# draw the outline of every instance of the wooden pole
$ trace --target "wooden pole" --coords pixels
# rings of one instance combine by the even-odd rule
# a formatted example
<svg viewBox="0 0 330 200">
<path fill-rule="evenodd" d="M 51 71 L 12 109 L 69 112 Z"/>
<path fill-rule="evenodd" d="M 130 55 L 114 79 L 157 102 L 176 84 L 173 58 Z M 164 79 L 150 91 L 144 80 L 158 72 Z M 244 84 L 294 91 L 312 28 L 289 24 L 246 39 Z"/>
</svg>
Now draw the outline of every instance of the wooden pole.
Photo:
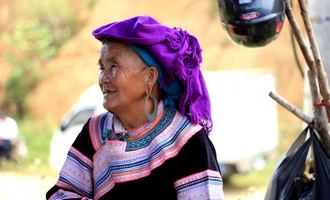
<svg viewBox="0 0 330 200">
<path fill-rule="evenodd" d="M 313 55 L 314 61 L 314 69 L 316 70 L 316 74 L 314 75 L 317 75 L 320 91 L 323 98 L 323 100 L 321 99 L 319 100 L 325 102 L 329 102 L 330 100 L 329 86 L 325 70 L 324 69 L 319 50 L 311 23 L 310 21 L 309 14 L 306 8 L 304 0 L 298 0 L 300 7 L 302 19 L 303 19 L 308 37 Z M 327 108 L 326 106 L 328 122 L 329 121 L 330 113 L 330 108 L 328 105 Z"/>
<path fill-rule="evenodd" d="M 314 61 L 312 56 L 303 38 L 303 35 L 293 14 L 291 5 L 289 1 L 290 0 L 285 0 L 285 5 L 286 9 L 285 10 L 287 18 L 290 24 L 295 37 L 297 41 L 302 52 L 304 58 L 310 70 L 316 73 L 316 70 L 314 66 Z"/>
<path fill-rule="evenodd" d="M 309 79 L 309 83 L 311 90 L 313 100 L 314 112 L 314 119 L 309 117 L 288 102 L 284 99 L 272 93 L 268 94 L 281 105 L 294 114 L 299 118 L 317 130 L 319 134 L 323 145 L 329 156 L 330 154 L 330 139 L 328 126 L 328 122 L 330 118 L 330 106 L 329 100 L 330 98 L 328 81 L 327 80 L 325 71 L 323 66 L 314 34 L 311 25 L 306 7 L 303 0 L 298 0 L 300 5 L 301 13 L 305 26 L 311 46 L 310 46 L 313 56 L 311 55 L 310 51 L 307 47 L 306 43 L 303 38 L 303 35 L 297 23 L 293 14 L 291 5 L 289 0 L 285 0 L 285 4 L 286 8 L 285 12 L 287 17 L 289 21 L 295 37 L 296 38 L 303 55 L 310 70 L 308 74 Z M 319 92 L 320 91 L 323 98 L 323 100 L 321 100 Z M 319 83 L 317 84 L 316 77 Z M 318 85 L 320 89 L 318 91 Z"/>
<path fill-rule="evenodd" d="M 322 143 L 326 150 L 328 155 L 330 155 L 330 137 L 328 133 L 328 123 L 326 110 L 324 106 L 322 106 L 314 105 L 314 122 L 313 126 L 317 131 L 318 132 L 321 139 L 321 143 Z M 318 89 L 316 77 L 313 73 L 312 71 L 308 71 L 309 84 L 311 89 L 311 94 L 313 103 L 314 102 L 319 102 L 321 98 Z"/>
</svg>

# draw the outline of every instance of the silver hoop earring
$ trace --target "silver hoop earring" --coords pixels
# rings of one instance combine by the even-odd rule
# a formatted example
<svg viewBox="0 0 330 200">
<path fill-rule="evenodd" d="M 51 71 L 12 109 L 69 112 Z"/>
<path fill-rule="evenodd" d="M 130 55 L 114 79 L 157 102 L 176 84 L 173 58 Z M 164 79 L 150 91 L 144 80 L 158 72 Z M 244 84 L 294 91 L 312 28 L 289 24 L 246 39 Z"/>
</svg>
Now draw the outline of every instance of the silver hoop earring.
<svg viewBox="0 0 330 200">
<path fill-rule="evenodd" d="M 149 122 L 153 122 L 157 116 L 157 113 L 158 109 L 157 100 L 156 96 L 152 95 L 147 95 L 144 107 L 144 111 L 145 115 Z M 147 107 L 147 103 L 148 99 L 154 100 L 153 101 L 153 111 L 152 113 L 148 113 Z"/>
</svg>

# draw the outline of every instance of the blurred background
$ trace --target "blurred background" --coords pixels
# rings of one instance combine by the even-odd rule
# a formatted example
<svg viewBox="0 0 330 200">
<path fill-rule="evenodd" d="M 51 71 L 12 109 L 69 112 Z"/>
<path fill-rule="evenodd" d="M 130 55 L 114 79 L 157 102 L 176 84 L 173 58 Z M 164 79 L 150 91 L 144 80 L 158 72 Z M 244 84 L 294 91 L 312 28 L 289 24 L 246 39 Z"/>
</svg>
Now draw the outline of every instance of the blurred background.
<svg viewBox="0 0 330 200">
<path fill-rule="evenodd" d="M 63 118 L 71 110 L 86 89 L 98 82 L 98 51 L 101 44 L 91 36 L 91 30 L 103 24 L 137 15 L 150 15 L 171 27 L 180 26 L 198 38 L 203 49 L 203 59 L 202 68 L 205 73 L 217 71 L 227 73 L 246 71 L 267 71 L 274 79 L 274 84 L 259 91 L 258 85 L 243 83 L 232 86 L 244 79 L 236 76 L 234 80 L 226 82 L 213 93 L 228 96 L 239 93 L 243 89 L 245 96 L 237 95 L 241 109 L 229 112 L 214 109 L 217 115 L 235 120 L 231 129 L 241 126 L 262 127 L 264 133 L 277 131 L 276 147 L 269 155 L 267 161 L 261 169 L 250 172 L 234 174 L 225 180 L 225 191 L 226 199 L 262 199 L 278 158 L 297 136 L 303 128 L 302 122 L 290 113 L 275 104 L 276 112 L 266 113 L 251 101 L 247 100 L 253 96 L 272 102 L 267 93 L 273 90 L 299 108 L 303 109 L 304 95 L 304 82 L 295 60 L 289 25 L 287 19 L 279 37 L 267 46 L 259 48 L 246 48 L 233 43 L 222 28 L 219 17 L 217 0 L 185 0 L 169 1 L 123 0 L 119 1 L 111 0 L 23 0 L 0 0 L 0 102 L 2 111 L 16 120 L 19 128 L 19 137 L 27 151 L 17 160 L 0 160 L 0 199 L 44 199 L 46 191 L 55 183 L 59 170 L 49 165 L 50 146 L 53 136 L 63 123 Z M 276 127 L 263 127 L 261 119 L 272 119 L 276 118 Z M 227 145 L 239 150 L 241 137 L 231 140 Z M 238 107 L 237 98 L 223 102 L 224 107 Z M 244 113 L 244 107 L 250 108 L 254 114 Z M 242 129 L 239 134 L 246 135 L 252 134 Z M 221 140 L 221 133 L 214 133 L 219 135 L 216 140 Z M 221 97 L 218 103 L 215 99 L 213 104 L 221 103 Z M 226 153 L 222 149 L 218 156 Z M 253 140 L 261 140 L 257 135 Z M 248 116 L 243 118 L 238 116 Z"/>
</svg>

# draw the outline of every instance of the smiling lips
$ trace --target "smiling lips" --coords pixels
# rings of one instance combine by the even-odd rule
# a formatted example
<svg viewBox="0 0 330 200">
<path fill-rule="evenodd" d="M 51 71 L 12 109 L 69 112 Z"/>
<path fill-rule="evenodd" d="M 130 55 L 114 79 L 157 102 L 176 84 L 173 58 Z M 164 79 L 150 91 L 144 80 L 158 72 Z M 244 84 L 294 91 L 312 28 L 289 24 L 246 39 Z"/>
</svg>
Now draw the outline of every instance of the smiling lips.
<svg viewBox="0 0 330 200">
<path fill-rule="evenodd" d="M 110 95 L 116 93 L 116 90 L 112 89 L 104 88 L 102 89 L 103 95 L 104 96 Z"/>
</svg>

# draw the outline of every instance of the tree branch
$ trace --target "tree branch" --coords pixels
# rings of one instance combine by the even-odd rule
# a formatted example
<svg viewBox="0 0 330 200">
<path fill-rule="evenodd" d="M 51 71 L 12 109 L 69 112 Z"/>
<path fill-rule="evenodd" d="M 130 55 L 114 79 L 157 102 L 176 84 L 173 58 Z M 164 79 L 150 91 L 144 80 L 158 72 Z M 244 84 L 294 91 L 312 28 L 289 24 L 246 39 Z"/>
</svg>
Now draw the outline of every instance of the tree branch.
<svg viewBox="0 0 330 200">
<path fill-rule="evenodd" d="M 310 117 L 304 113 L 299 109 L 280 96 L 279 96 L 272 92 L 271 93 L 270 91 L 269 96 L 282 106 L 292 113 L 300 119 L 311 126 L 315 126 L 313 125 L 314 121 L 313 118 Z"/>
</svg>

